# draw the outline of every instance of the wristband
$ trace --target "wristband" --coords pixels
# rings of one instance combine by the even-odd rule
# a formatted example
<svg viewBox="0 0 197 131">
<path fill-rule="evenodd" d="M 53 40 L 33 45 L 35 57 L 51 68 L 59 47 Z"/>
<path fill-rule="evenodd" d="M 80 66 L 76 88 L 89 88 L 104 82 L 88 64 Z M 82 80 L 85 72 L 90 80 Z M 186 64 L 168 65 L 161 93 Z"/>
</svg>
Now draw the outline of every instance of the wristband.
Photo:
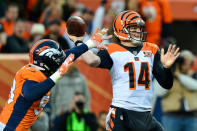
<svg viewBox="0 0 197 131">
<path fill-rule="evenodd" d="M 76 46 L 81 43 L 83 43 L 83 41 L 79 40 L 78 39 L 75 43 L 75 47 Z"/>
</svg>

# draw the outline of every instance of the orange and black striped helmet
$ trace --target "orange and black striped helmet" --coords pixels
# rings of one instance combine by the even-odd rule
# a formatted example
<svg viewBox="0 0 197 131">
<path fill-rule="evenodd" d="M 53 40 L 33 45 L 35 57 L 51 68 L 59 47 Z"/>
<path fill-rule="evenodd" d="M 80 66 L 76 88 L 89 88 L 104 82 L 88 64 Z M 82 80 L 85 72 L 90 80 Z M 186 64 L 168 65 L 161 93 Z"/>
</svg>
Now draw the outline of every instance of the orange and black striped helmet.
<svg viewBox="0 0 197 131">
<path fill-rule="evenodd" d="M 64 60 L 65 59 L 65 55 L 64 51 L 60 48 L 59 44 L 53 40 L 47 39 L 43 39 L 38 41 L 32 46 L 29 53 L 30 59 L 30 63 L 34 65 L 38 66 L 44 69 L 44 70 L 47 74 L 51 74 L 55 72 L 60 66 Z"/>
<path fill-rule="evenodd" d="M 133 26 L 135 26 L 139 27 L 141 32 L 140 33 L 140 40 L 139 40 L 140 42 L 145 41 L 146 37 L 146 32 L 144 31 L 145 23 L 141 17 L 137 12 L 129 10 L 125 11 L 124 11 L 119 14 L 115 19 L 113 23 L 113 27 L 115 36 L 116 36 L 121 40 L 132 40 L 136 38 L 132 38 L 130 34 L 129 28 Z"/>
</svg>

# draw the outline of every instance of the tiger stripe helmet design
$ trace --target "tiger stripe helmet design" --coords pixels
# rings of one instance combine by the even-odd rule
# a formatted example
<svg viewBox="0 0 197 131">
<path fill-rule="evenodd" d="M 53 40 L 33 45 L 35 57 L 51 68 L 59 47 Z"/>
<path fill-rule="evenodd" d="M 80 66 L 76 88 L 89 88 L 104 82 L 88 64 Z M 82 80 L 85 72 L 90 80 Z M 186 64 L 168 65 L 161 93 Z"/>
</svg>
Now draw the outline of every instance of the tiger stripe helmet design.
<svg viewBox="0 0 197 131">
<path fill-rule="evenodd" d="M 141 17 L 137 12 L 129 10 L 122 12 L 115 18 L 113 25 L 113 28 L 115 36 L 119 38 L 121 40 L 131 40 L 131 41 L 136 43 L 140 43 L 146 40 L 146 32 L 144 31 L 145 25 L 145 23 Z M 133 26 L 136 26 L 140 28 L 140 32 L 137 33 L 140 33 L 140 38 L 138 39 L 133 38 L 131 35 L 132 32 L 130 32 L 129 28 Z"/>
<path fill-rule="evenodd" d="M 66 56 L 64 52 L 60 47 L 58 43 L 52 40 L 48 39 L 43 39 L 38 41 L 32 46 L 32 47 L 29 53 L 30 59 L 30 63 L 37 66 L 41 67 L 43 70 L 49 74 L 51 74 L 53 73 L 60 67 Z"/>
</svg>

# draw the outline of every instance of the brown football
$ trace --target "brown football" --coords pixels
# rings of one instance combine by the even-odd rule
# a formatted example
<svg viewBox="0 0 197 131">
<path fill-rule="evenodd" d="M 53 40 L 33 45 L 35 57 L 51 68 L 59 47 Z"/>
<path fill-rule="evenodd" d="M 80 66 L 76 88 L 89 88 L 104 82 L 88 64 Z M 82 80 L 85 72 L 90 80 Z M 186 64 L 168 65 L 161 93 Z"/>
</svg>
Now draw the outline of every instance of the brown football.
<svg viewBox="0 0 197 131">
<path fill-rule="evenodd" d="M 79 37 L 84 35 L 87 27 L 85 22 L 81 17 L 77 16 L 72 16 L 67 20 L 66 25 L 68 34 L 73 35 Z"/>
</svg>

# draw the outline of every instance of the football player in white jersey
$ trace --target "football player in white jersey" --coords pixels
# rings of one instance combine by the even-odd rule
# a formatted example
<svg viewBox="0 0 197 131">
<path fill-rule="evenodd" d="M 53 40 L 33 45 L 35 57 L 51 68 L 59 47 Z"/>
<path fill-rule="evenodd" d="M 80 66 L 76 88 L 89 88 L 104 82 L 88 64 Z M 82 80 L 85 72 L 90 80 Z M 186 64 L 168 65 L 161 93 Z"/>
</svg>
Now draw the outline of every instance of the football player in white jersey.
<svg viewBox="0 0 197 131">
<path fill-rule="evenodd" d="M 113 97 L 111 107 L 106 120 L 106 126 L 107 130 L 112 131 L 163 131 L 163 129 L 159 123 L 152 117 L 151 112 L 153 96 L 153 89 L 152 80 L 154 76 L 162 87 L 166 89 L 170 89 L 173 84 L 173 76 L 170 67 L 175 61 L 179 55 L 179 49 L 174 45 L 170 45 L 167 52 L 164 55 L 164 51 L 162 48 L 161 53 L 159 49 L 156 45 L 151 43 L 145 42 L 146 34 L 144 30 L 145 24 L 140 15 L 136 12 L 128 10 L 121 13 L 115 19 L 113 25 L 114 32 L 115 36 L 119 38 L 121 42 L 118 44 L 113 43 L 108 45 L 108 49 L 99 51 L 97 55 L 90 52 L 89 51 L 82 55 L 82 59 L 91 66 L 109 69 L 111 77 L 113 90 Z"/>
</svg>

